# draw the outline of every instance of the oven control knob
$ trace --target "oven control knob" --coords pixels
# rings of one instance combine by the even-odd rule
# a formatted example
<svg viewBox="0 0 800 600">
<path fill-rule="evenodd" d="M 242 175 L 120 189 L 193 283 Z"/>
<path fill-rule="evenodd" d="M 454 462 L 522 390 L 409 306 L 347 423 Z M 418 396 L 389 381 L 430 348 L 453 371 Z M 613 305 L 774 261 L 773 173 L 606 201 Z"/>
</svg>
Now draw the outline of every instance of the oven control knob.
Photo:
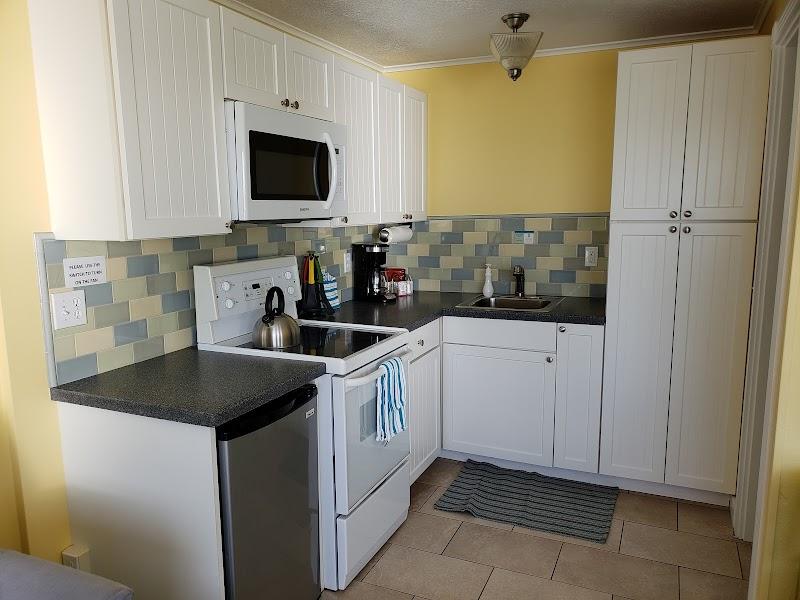
<svg viewBox="0 0 800 600">
<path fill-rule="evenodd" d="M 288 295 L 294 295 L 295 291 L 294 287 L 293 286 L 289 286 L 286 290 Z"/>
<path fill-rule="evenodd" d="M 290 271 L 286 271 L 284 274 L 284 278 L 289 281 L 292 277 L 292 273 Z"/>
<path fill-rule="evenodd" d="M 227 309 L 231 309 L 234 307 L 235 303 L 236 302 L 232 299 L 229 298 L 225 300 L 225 306 Z"/>
<path fill-rule="evenodd" d="M 229 291 L 231 288 L 232 287 L 230 282 L 226 281 L 223 281 L 220 286 L 223 291 Z"/>
</svg>

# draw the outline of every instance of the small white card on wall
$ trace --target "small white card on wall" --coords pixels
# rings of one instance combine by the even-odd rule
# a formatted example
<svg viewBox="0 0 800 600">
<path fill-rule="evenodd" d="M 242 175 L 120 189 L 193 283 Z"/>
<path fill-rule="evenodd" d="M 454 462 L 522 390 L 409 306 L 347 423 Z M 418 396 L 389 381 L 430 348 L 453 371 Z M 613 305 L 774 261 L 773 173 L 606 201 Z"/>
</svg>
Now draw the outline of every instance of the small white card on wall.
<svg viewBox="0 0 800 600">
<path fill-rule="evenodd" d="M 66 287 L 80 287 L 104 283 L 107 281 L 106 260 L 104 256 L 68 258 L 63 259 L 64 277 Z"/>
</svg>

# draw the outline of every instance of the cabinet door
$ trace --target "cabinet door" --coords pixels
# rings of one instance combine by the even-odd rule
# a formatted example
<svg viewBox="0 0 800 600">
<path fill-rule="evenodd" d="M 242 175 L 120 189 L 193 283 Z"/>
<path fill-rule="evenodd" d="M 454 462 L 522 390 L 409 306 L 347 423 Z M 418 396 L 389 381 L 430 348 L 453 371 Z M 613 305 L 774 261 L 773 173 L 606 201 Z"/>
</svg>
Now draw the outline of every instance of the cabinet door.
<svg viewBox="0 0 800 600">
<path fill-rule="evenodd" d="M 352 225 L 380 224 L 380 212 L 375 189 L 375 127 L 377 104 L 377 81 L 375 72 L 340 57 L 336 57 L 334 62 L 335 68 L 334 74 L 336 103 L 335 122 L 349 127 L 346 149 L 346 194 L 348 223 Z"/>
<path fill-rule="evenodd" d="M 225 146 L 222 63 L 218 5 L 206 0 L 110 0 L 110 16 L 115 81 L 117 96 L 128 233 L 132 239 L 172 237 L 229 232 L 230 211 Z"/>
<path fill-rule="evenodd" d="M 770 37 L 761 36 L 695 44 L 693 51 L 684 176 L 683 211 L 692 211 L 691 219 L 720 220 L 756 220 L 758 213 L 770 71 Z"/>
<path fill-rule="evenodd" d="M 560 324 L 558 332 L 554 446 L 554 466 L 581 471 L 598 472 L 602 383 L 604 327 L 595 325 Z"/>
<path fill-rule="evenodd" d="M 224 67 L 225 97 L 281 110 L 287 110 L 282 103 L 286 98 L 286 80 L 284 36 L 282 32 L 221 6 Z"/>
<path fill-rule="evenodd" d="M 443 409 L 443 448 L 450 450 L 544 466 L 553 466 L 553 432 L 556 370 L 554 356 L 548 353 L 448 344 L 444 344 Z"/>
<path fill-rule="evenodd" d="M 611 219 L 616 220 L 661 220 L 671 218 L 669 213 L 680 211 L 692 47 L 688 45 L 624 52 L 619 55 L 613 164 Z"/>
<path fill-rule="evenodd" d="M 610 242 L 601 431 L 600 473 L 657 482 L 664 482 L 664 474 L 679 238 L 676 227 L 666 223 L 612 223 Z"/>
<path fill-rule="evenodd" d="M 408 409 L 409 427 L 411 452 L 409 461 L 412 483 L 435 460 L 441 447 L 441 350 L 437 348 L 410 363 L 409 374 L 410 403 Z"/>
<path fill-rule="evenodd" d="M 427 95 L 408 86 L 404 86 L 404 161 L 403 165 L 404 181 L 404 210 L 409 221 L 423 221 L 427 219 L 427 204 L 426 200 L 427 180 Z"/>
<path fill-rule="evenodd" d="M 286 60 L 287 95 L 290 103 L 298 103 L 297 108 L 290 104 L 290 111 L 316 118 L 333 121 L 334 115 L 333 53 L 288 35 L 285 38 Z"/>
<path fill-rule="evenodd" d="M 402 171 L 403 151 L 403 131 L 404 113 L 403 108 L 404 86 L 379 74 L 377 80 L 378 93 L 377 114 L 377 149 L 378 201 L 381 208 L 381 223 L 394 223 L 404 221 L 405 207 Z"/>
<path fill-rule="evenodd" d="M 666 483 L 730 494 L 735 493 L 755 245 L 756 223 L 693 223 L 689 233 L 681 233 L 676 310 L 666 469 Z"/>
</svg>

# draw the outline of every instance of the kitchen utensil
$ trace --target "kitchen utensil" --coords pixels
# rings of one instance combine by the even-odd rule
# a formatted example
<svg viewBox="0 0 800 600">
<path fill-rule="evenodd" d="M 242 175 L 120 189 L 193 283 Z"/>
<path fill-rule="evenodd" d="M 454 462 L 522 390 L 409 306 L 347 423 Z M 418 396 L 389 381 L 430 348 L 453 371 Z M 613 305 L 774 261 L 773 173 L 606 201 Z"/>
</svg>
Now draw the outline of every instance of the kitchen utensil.
<svg viewBox="0 0 800 600">
<path fill-rule="evenodd" d="M 282 289 L 276 286 L 269 289 L 265 303 L 265 315 L 255 323 L 252 340 L 255 347 L 261 349 L 283 349 L 297 346 L 300 342 L 300 328 L 296 320 L 285 312 L 285 299 Z M 274 307 L 273 302 L 276 295 L 278 300 L 278 306 Z"/>
</svg>

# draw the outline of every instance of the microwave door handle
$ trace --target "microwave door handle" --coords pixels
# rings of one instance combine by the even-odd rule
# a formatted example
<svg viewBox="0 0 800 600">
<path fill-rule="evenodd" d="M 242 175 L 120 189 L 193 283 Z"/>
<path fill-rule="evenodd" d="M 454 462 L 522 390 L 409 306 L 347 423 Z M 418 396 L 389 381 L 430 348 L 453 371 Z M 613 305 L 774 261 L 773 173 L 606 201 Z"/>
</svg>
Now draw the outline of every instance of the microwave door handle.
<svg viewBox="0 0 800 600">
<path fill-rule="evenodd" d="M 314 183 L 315 192 L 317 199 L 321 199 L 320 196 L 320 186 L 319 175 L 320 171 L 319 166 L 319 162 L 321 149 L 321 145 L 318 143 L 315 147 L 314 157 L 313 162 L 313 171 L 312 176 Z"/>
<path fill-rule="evenodd" d="M 323 140 L 328 149 L 329 155 L 329 159 L 331 163 L 332 172 L 329 190 L 328 197 L 323 206 L 326 209 L 330 208 L 335 195 L 338 182 L 338 162 L 336 159 L 336 154 L 332 139 L 326 131 L 323 135 Z"/>
<path fill-rule="evenodd" d="M 345 380 L 345 388 L 350 389 L 358 387 L 377 381 L 383 373 L 383 369 L 379 368 L 369 374 L 361 377 Z M 412 350 L 407 350 L 394 357 L 398 358 L 403 357 L 412 353 Z"/>
</svg>

